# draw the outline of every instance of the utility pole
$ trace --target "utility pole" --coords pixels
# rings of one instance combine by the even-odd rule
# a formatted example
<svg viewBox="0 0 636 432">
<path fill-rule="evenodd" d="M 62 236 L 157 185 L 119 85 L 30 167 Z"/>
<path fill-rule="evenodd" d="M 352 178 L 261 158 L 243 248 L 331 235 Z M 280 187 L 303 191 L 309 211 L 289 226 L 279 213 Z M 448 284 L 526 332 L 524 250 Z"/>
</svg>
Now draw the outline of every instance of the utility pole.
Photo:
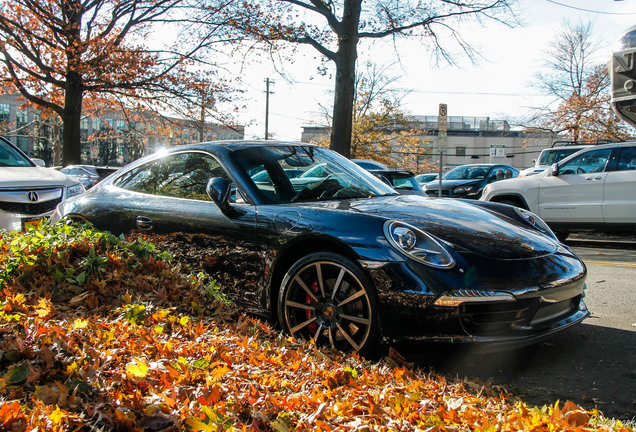
<svg viewBox="0 0 636 432">
<path fill-rule="evenodd" d="M 267 140 L 269 139 L 269 132 L 268 128 L 269 118 L 269 95 L 274 93 L 270 91 L 270 84 L 274 84 L 274 81 L 270 80 L 270 78 L 266 78 L 265 82 L 266 84 L 266 91 L 265 89 L 266 97 L 265 118 L 265 134 L 264 139 Z"/>
</svg>

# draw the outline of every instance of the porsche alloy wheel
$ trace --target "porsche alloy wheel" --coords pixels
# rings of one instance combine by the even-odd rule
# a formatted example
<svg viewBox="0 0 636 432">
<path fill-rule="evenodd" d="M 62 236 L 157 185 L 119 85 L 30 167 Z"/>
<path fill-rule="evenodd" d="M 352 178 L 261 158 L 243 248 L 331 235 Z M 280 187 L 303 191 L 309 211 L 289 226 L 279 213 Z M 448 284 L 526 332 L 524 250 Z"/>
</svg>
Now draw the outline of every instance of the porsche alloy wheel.
<svg viewBox="0 0 636 432">
<path fill-rule="evenodd" d="M 377 304 L 365 275 L 353 262 L 339 255 L 330 253 L 315 253 L 304 257 L 294 264 L 284 277 L 279 297 L 279 319 L 285 329 L 296 338 L 313 340 L 318 344 L 327 345 L 343 351 L 354 351 L 364 354 L 369 353 L 376 343 L 378 322 L 377 313 Z"/>
</svg>

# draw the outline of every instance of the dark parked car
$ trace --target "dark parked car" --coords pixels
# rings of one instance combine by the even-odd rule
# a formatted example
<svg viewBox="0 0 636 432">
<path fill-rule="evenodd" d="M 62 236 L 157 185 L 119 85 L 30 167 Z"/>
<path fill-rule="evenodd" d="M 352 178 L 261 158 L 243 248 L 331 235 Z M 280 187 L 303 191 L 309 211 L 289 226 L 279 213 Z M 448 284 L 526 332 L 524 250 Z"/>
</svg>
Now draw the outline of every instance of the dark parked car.
<svg viewBox="0 0 636 432">
<path fill-rule="evenodd" d="M 469 164 L 456 167 L 442 175 L 442 197 L 474 199 L 479 199 L 483 192 L 485 186 L 500 180 L 517 177 L 519 174 L 519 170 L 511 166 L 503 164 Z M 425 184 L 424 189 L 427 195 L 435 197 L 439 196 L 439 179 Z"/>
<path fill-rule="evenodd" d="M 292 335 L 341 349 L 368 353 L 380 343 L 432 341 L 504 346 L 530 344 L 581 321 L 589 314 L 582 299 L 587 269 L 578 257 L 560 243 L 541 220 L 528 211 L 496 203 L 458 200 L 442 201 L 415 195 L 400 195 L 370 173 L 336 153 L 320 147 L 293 143 L 229 141 L 182 146 L 140 159 L 86 192 L 80 199 L 67 200 L 58 207 L 53 221 L 66 217 L 89 222 L 102 229 L 117 233 L 139 230 L 167 235 L 176 254 L 196 248 L 196 262 L 215 280 L 227 297 L 274 321 Z M 285 175 L 285 169 L 297 168 L 310 169 L 318 167 L 329 175 L 297 183 Z M 273 184 L 256 184 L 248 173 L 267 169 Z"/>
<path fill-rule="evenodd" d="M 87 189 L 92 187 L 99 182 L 117 170 L 118 168 L 87 165 L 69 165 L 58 170 L 77 180 Z"/>
<path fill-rule="evenodd" d="M 437 173 L 423 173 L 416 175 L 415 178 L 419 183 L 424 184 L 425 184 L 432 181 L 437 179 L 439 174 Z"/>
<path fill-rule="evenodd" d="M 388 184 L 398 192 L 405 195 L 416 194 L 424 195 L 425 193 L 422 185 L 416 180 L 414 175 L 412 172 L 403 170 L 368 170 L 373 174 Z"/>
</svg>

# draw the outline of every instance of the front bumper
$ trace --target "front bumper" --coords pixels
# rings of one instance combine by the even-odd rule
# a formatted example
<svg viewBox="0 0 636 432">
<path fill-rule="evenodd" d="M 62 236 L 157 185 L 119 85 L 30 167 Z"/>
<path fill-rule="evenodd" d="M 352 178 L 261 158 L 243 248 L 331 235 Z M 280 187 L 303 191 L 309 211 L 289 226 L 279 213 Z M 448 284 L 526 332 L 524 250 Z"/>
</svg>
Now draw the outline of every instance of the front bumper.
<svg viewBox="0 0 636 432">
<path fill-rule="evenodd" d="M 469 281 L 466 274 L 462 281 L 451 271 L 433 271 L 411 262 L 389 263 L 369 271 L 376 288 L 380 305 L 380 321 L 383 340 L 386 344 L 429 342 L 452 344 L 473 344 L 472 349 L 481 350 L 494 350 L 520 347 L 533 344 L 581 322 L 589 313 L 583 299 L 584 295 L 586 268 L 575 256 L 554 254 L 540 259 L 508 262 L 507 267 L 514 267 L 511 272 L 500 270 L 501 278 L 485 277 Z M 525 275 L 521 272 L 526 264 L 541 269 L 537 262 L 543 260 L 547 268 L 555 269 L 554 263 L 559 263 L 560 273 L 519 276 L 514 280 L 505 280 L 511 274 Z M 458 293 L 458 302 L 439 301 L 443 299 L 454 298 L 448 293 Z"/>
</svg>

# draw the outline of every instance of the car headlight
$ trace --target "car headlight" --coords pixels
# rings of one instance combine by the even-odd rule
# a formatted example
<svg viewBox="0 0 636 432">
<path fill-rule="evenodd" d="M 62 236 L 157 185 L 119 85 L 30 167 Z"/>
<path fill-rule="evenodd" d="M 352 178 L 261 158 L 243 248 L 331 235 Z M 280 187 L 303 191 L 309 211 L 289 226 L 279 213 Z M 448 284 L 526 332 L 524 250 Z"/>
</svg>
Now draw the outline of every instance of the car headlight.
<svg viewBox="0 0 636 432">
<path fill-rule="evenodd" d="M 454 266 L 455 262 L 449 252 L 434 238 L 428 234 L 406 223 L 395 221 L 387 221 L 384 225 L 384 232 L 386 237 L 389 241 L 398 251 L 411 258 L 432 267 L 448 269 Z"/>
<path fill-rule="evenodd" d="M 554 239 L 557 239 L 556 235 L 553 232 L 549 227 L 543 220 L 533 213 L 523 208 L 515 207 L 515 210 L 520 217 L 536 229 Z"/>
<path fill-rule="evenodd" d="M 66 198 L 69 198 L 80 194 L 86 191 L 85 190 L 84 186 L 80 183 L 78 183 L 71 186 L 67 187 L 66 192 Z"/>
<path fill-rule="evenodd" d="M 458 195 L 467 194 L 473 191 L 475 187 L 474 185 L 470 185 L 466 186 L 460 186 L 454 189 L 453 192 L 454 195 Z"/>
</svg>

